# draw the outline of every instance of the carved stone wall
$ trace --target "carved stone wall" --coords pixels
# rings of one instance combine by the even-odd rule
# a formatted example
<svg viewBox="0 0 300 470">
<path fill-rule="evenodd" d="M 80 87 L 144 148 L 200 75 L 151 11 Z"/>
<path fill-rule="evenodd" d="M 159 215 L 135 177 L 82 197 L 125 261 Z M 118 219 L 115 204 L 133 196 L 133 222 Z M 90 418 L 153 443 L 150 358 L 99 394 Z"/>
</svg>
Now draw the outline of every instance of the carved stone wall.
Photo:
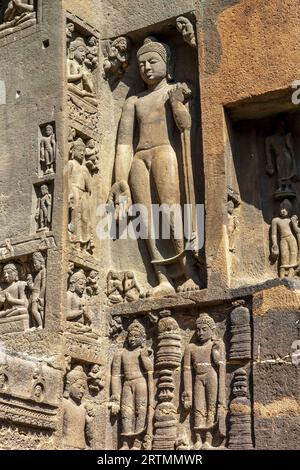
<svg viewBox="0 0 300 470">
<path fill-rule="evenodd" d="M 144 449 L 148 450 L 231 449 L 296 449 L 299 445 L 299 255 L 300 249 L 299 110 L 292 102 L 292 82 L 299 77 L 291 45 L 300 44 L 299 26 L 293 12 L 299 7 L 296 0 L 266 2 L 243 0 L 204 2 L 196 0 L 130 0 L 28 0 L 4 3 L 0 15 L 0 305 L 0 449 Z M 139 212 L 136 205 L 151 208 L 163 204 L 160 216 L 171 235 L 164 238 L 160 231 L 153 240 L 145 228 L 156 214 Z M 189 205 L 190 224 L 183 234 L 184 206 Z M 180 212 L 168 214 L 165 207 L 177 204 Z M 146 235 L 137 240 L 131 235 L 135 230 Z"/>
</svg>

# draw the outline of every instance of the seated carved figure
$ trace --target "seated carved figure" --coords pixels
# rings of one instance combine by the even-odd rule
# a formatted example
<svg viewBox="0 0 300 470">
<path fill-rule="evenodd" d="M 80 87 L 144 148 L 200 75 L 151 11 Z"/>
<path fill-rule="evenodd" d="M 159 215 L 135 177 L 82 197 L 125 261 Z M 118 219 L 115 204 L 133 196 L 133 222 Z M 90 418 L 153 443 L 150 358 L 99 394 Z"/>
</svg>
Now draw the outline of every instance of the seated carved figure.
<svg viewBox="0 0 300 470">
<path fill-rule="evenodd" d="M 97 102 L 94 90 L 94 85 L 91 72 L 85 64 L 86 59 L 88 52 L 87 46 L 83 38 L 77 37 L 70 45 L 70 51 L 69 58 L 67 61 L 67 72 L 68 86 L 69 90 L 97 107 Z"/>
<path fill-rule="evenodd" d="M 36 15 L 34 3 L 34 0 L 20 1 L 22 0 L 11 0 L 8 5 L 4 13 L 4 23 L 0 26 L 0 30 L 3 29 L 16 26 L 25 22 L 31 19 L 35 19 Z"/>
<path fill-rule="evenodd" d="M 28 314 L 28 300 L 25 291 L 26 287 L 26 283 L 22 281 L 19 281 L 17 266 L 13 263 L 9 263 L 4 266 L 3 271 L 3 280 L 6 287 L 0 292 L 0 318 L 11 318 L 20 316 Z"/>
<path fill-rule="evenodd" d="M 93 339 L 97 339 L 98 335 L 92 331 L 91 325 L 91 320 L 89 316 L 83 295 L 85 291 L 86 285 L 86 278 L 85 274 L 83 270 L 80 270 L 71 275 L 69 283 L 71 284 L 67 293 L 67 309 L 66 320 L 69 322 L 68 329 L 69 332 L 77 335 L 85 335 L 85 336 Z"/>
</svg>

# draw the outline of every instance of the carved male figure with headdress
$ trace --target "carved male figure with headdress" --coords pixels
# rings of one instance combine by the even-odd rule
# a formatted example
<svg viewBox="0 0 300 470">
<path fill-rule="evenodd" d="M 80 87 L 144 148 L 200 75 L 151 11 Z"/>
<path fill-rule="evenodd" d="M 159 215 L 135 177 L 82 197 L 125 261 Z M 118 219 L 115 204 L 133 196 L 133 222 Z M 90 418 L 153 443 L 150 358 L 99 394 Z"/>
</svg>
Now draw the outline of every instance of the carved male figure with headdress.
<svg viewBox="0 0 300 470">
<path fill-rule="evenodd" d="M 183 403 L 186 410 L 193 409 L 194 415 L 194 428 L 196 435 L 195 449 L 210 449 L 212 445 L 214 431 L 217 427 L 222 438 L 225 434 L 225 349 L 223 341 L 214 337 L 216 326 L 213 318 L 206 314 L 201 314 L 196 322 L 197 330 L 198 344 L 190 343 L 185 350 L 184 359 L 184 382 Z"/>
<path fill-rule="evenodd" d="M 122 430 L 121 428 L 122 445 L 121 450 L 125 450 L 129 449 L 131 441 L 133 443 L 132 450 L 141 450 L 143 439 L 148 428 L 147 417 L 148 407 L 151 406 L 149 399 L 152 395 L 150 388 L 153 387 L 153 366 L 152 361 L 149 356 L 149 351 L 145 345 L 146 336 L 145 329 L 142 324 L 135 320 L 128 328 L 127 343 L 121 352 L 116 353 L 114 357 L 112 367 L 111 390 L 112 394 L 111 399 L 111 411 L 114 416 L 121 412 Z"/>
</svg>

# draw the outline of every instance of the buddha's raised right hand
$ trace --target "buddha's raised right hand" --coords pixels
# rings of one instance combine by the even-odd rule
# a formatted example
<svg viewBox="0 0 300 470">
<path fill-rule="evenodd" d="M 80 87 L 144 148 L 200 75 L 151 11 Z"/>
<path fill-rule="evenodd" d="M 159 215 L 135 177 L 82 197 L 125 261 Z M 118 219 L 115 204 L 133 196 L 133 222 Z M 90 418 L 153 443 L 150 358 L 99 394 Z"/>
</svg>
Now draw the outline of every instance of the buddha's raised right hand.
<svg viewBox="0 0 300 470">
<path fill-rule="evenodd" d="M 113 185 L 109 194 L 107 203 L 115 207 L 115 211 L 114 216 L 115 220 L 121 220 L 127 216 L 128 211 L 132 204 L 131 193 L 129 185 L 126 181 L 122 180 L 124 181 L 117 182 Z"/>
</svg>

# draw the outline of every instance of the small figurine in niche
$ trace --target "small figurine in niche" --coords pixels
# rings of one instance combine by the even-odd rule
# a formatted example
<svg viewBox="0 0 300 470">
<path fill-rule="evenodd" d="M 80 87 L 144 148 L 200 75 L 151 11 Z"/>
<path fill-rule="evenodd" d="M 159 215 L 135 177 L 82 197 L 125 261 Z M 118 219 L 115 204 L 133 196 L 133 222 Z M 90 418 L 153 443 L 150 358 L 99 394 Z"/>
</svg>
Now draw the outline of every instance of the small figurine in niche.
<svg viewBox="0 0 300 470">
<path fill-rule="evenodd" d="M 287 197 L 295 197 L 296 193 L 292 187 L 292 181 L 298 181 L 297 169 L 294 150 L 294 146 L 292 134 L 288 131 L 286 122 L 283 116 L 278 116 L 276 123 L 276 129 L 274 134 L 266 138 L 266 144 L 265 142 L 267 160 L 266 171 L 269 176 L 273 176 L 277 169 L 278 184 L 278 188 L 275 193 L 275 197 L 281 199 Z M 274 157 L 276 164 L 276 167 L 273 162 Z"/>
<path fill-rule="evenodd" d="M 66 319 L 69 323 L 68 327 L 68 331 L 76 335 L 84 335 L 87 337 L 94 339 L 98 339 L 98 335 L 91 329 L 91 318 L 86 305 L 86 300 L 84 296 L 86 285 L 86 276 L 83 270 L 79 270 L 72 274 L 69 281 L 69 288 L 67 294 L 67 308 Z"/>
<path fill-rule="evenodd" d="M 231 253 L 235 253 L 235 246 L 237 230 L 239 225 L 239 221 L 238 217 L 234 214 L 235 209 L 235 205 L 233 201 L 229 200 L 227 204 L 227 226 L 228 240 L 229 250 Z"/>
<path fill-rule="evenodd" d="M 75 40 L 71 41 L 69 49 L 69 57 L 67 60 L 67 69 L 68 89 L 81 98 L 95 106 L 98 104 L 95 93 L 92 74 L 85 64 L 88 51 L 87 45 L 82 37 L 77 37 Z"/>
<path fill-rule="evenodd" d="M 54 173 L 54 167 L 56 159 L 56 140 L 53 125 L 48 124 L 45 129 L 45 136 L 41 137 L 40 148 L 40 158 L 41 166 L 45 168 L 44 174 L 46 175 Z"/>
<path fill-rule="evenodd" d="M 194 428 L 196 435 L 196 442 L 194 448 L 196 450 L 212 449 L 213 433 L 217 425 L 220 434 L 223 438 L 226 434 L 225 421 L 225 347 L 223 341 L 214 337 L 216 326 L 214 321 L 208 314 L 201 314 L 196 322 L 197 330 L 197 335 L 199 344 L 190 343 L 185 350 L 184 359 L 184 390 L 182 398 L 185 410 L 194 409 Z M 192 371 L 194 371 L 195 376 L 194 387 L 192 384 Z M 204 438 L 202 441 L 202 434 Z"/>
<path fill-rule="evenodd" d="M 91 139 L 87 142 L 86 147 L 86 166 L 90 171 L 92 173 L 98 171 L 98 159 L 99 161 L 98 151 L 96 147 L 96 143 L 94 139 Z"/>
<path fill-rule="evenodd" d="M 124 291 L 125 299 L 129 302 L 135 301 L 139 299 L 140 295 L 140 289 L 138 285 L 137 284 L 134 273 L 130 271 L 129 271 L 125 273 L 124 278 Z"/>
<path fill-rule="evenodd" d="M 111 399 L 111 411 L 112 415 L 116 415 L 121 411 L 121 427 L 122 445 L 121 450 L 128 450 L 130 446 L 130 442 L 133 442 L 132 450 L 140 450 L 142 446 L 143 438 L 147 428 L 147 423 L 148 407 L 153 404 L 149 403 L 150 387 L 153 387 L 153 366 L 148 349 L 145 345 L 146 337 L 145 328 L 136 320 L 128 327 L 128 331 L 126 344 L 122 351 L 115 354 L 112 365 L 111 390 L 112 394 Z M 123 376 L 123 384 L 121 379 Z"/>
<path fill-rule="evenodd" d="M 176 24 L 177 30 L 181 33 L 184 40 L 187 43 L 191 46 L 195 48 L 197 47 L 197 43 L 196 41 L 194 27 L 190 20 L 185 17 L 181 16 L 176 19 Z"/>
<path fill-rule="evenodd" d="M 68 24 L 67 22 L 66 30 L 67 46 L 69 46 L 69 44 L 73 38 L 74 30 L 75 32 L 75 27 L 74 23 L 70 22 Z"/>
<path fill-rule="evenodd" d="M 91 185 L 91 178 L 87 168 L 83 165 L 86 149 L 85 145 L 82 139 L 78 137 L 73 143 L 71 151 L 71 159 L 68 163 L 69 198 L 70 221 L 68 228 L 71 240 L 75 245 L 79 249 L 88 251 L 92 251 L 94 247 L 92 239 L 90 221 L 90 207 Z"/>
<path fill-rule="evenodd" d="M 105 384 L 105 374 L 99 364 L 94 364 L 89 372 L 87 382 L 88 380 L 88 385 L 89 391 L 93 394 L 97 394 L 104 388 Z"/>
<path fill-rule="evenodd" d="M 289 277 L 293 277 L 298 264 L 298 251 L 299 249 L 296 236 L 298 232 L 297 231 L 298 223 L 295 217 L 290 218 L 292 209 L 292 203 L 286 198 L 280 205 L 280 216 L 272 219 L 271 234 L 272 243 L 271 252 L 274 257 L 280 256 L 279 269 L 279 278 Z"/>
<path fill-rule="evenodd" d="M 109 301 L 113 304 L 117 304 L 123 302 L 123 275 L 122 275 L 115 271 L 110 271 L 108 275 L 107 282 L 107 294 Z"/>
<path fill-rule="evenodd" d="M 92 68 L 96 68 L 98 64 L 98 41 L 96 37 L 94 36 L 90 36 L 87 41 L 88 44 L 87 49 L 87 53 L 85 63 L 88 67 Z"/>
<path fill-rule="evenodd" d="M 98 282 L 99 273 L 97 271 L 93 270 L 91 270 L 87 277 L 86 292 L 88 296 L 91 296 L 98 295 L 99 291 Z"/>
<path fill-rule="evenodd" d="M 28 301 L 25 290 L 26 288 L 26 282 L 19 280 L 19 276 L 17 267 L 15 263 L 11 262 L 4 266 L 2 275 L 5 286 L 3 290 L 0 290 L 0 318 L 8 318 L 17 319 L 18 316 L 24 315 L 28 315 Z"/>
<path fill-rule="evenodd" d="M 65 396 L 63 400 L 63 443 L 64 449 L 75 450 L 84 450 L 90 442 L 92 438 L 92 433 L 91 424 L 94 417 L 88 414 L 85 406 L 82 402 L 86 389 L 87 381 L 86 375 L 83 370 L 82 366 L 77 366 L 69 372 L 66 377 Z"/>
<path fill-rule="evenodd" d="M 109 41 L 106 52 L 107 56 L 104 61 L 103 65 L 105 74 L 108 75 L 108 74 L 121 76 L 128 67 L 129 63 L 129 58 L 130 42 L 128 38 L 124 37 L 119 37 L 113 41 Z"/>
<path fill-rule="evenodd" d="M 27 285 L 31 292 L 30 309 L 37 326 L 37 329 L 43 329 L 44 315 L 45 298 L 46 288 L 46 273 L 45 260 L 41 252 L 35 252 L 33 255 L 33 265 L 35 273 L 34 280 L 31 274 L 27 276 Z"/>
<path fill-rule="evenodd" d="M 117 337 L 123 330 L 122 317 L 118 315 L 117 315 L 111 318 L 109 325 L 109 336 L 113 338 Z"/>
<path fill-rule="evenodd" d="M 0 26 L 0 30 L 10 27 L 17 26 L 28 21 L 29 20 L 36 19 L 36 14 L 34 4 L 34 0 L 11 0 L 8 5 L 4 13 L 4 23 Z"/>
<path fill-rule="evenodd" d="M 52 201 L 52 197 L 49 193 L 49 187 L 45 184 L 40 187 L 40 195 L 38 199 L 36 215 L 35 219 L 38 225 L 38 230 L 36 231 L 50 230 L 51 226 Z"/>
</svg>

